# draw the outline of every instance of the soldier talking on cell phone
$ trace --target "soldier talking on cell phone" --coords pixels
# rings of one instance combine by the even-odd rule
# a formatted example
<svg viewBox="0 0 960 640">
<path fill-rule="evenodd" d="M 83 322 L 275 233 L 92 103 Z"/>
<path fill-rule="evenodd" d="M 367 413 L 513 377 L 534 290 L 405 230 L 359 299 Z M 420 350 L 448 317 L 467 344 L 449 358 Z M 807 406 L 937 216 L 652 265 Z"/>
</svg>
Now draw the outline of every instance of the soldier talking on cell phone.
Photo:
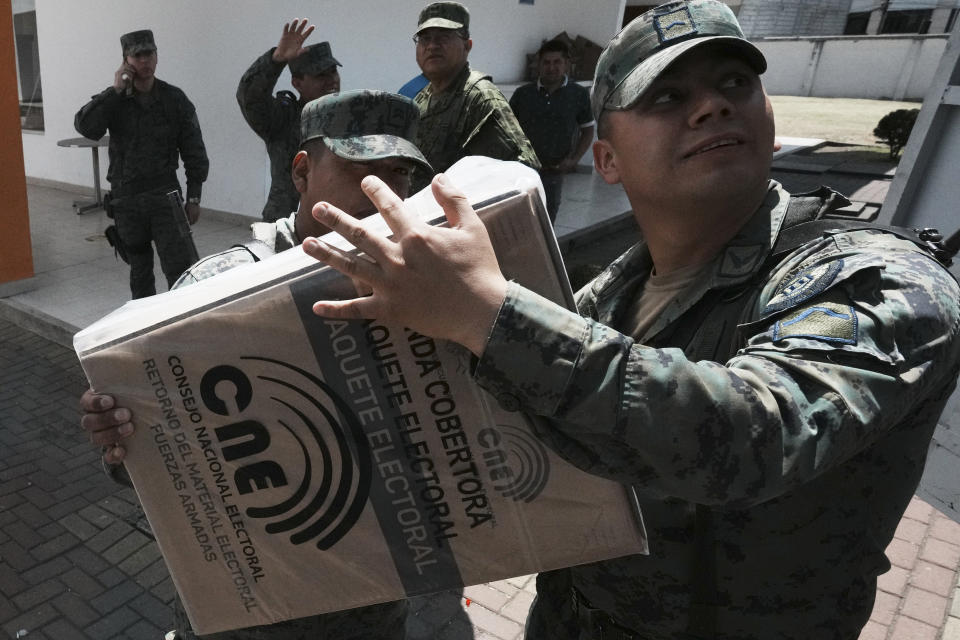
<svg viewBox="0 0 960 640">
<path fill-rule="evenodd" d="M 155 295 L 153 251 L 154 244 L 169 287 L 193 262 L 183 236 L 178 231 L 166 194 L 181 189 L 177 178 L 178 158 L 183 160 L 186 176 L 186 212 L 191 224 L 198 220 L 202 185 L 208 174 L 209 164 L 195 108 L 182 90 L 155 77 L 158 56 L 153 31 L 139 30 L 121 35 L 123 61 L 115 73 L 113 84 L 95 96 L 76 113 L 74 124 L 76 130 L 86 137 L 95 140 L 110 132 L 108 177 L 111 187 L 111 206 L 119 238 L 123 245 L 130 265 L 130 286 L 133 299 Z"/>
</svg>

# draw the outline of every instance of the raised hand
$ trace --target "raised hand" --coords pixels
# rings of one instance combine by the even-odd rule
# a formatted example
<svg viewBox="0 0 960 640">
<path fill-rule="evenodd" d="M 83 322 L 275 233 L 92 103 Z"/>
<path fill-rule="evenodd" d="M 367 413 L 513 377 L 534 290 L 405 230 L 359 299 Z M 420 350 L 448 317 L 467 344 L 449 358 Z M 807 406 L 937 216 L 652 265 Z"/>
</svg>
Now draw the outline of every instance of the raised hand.
<svg viewBox="0 0 960 640">
<path fill-rule="evenodd" d="M 283 29 L 283 33 L 272 56 L 273 60 L 277 62 L 288 62 L 301 54 L 304 49 L 303 44 L 306 39 L 315 29 L 315 25 L 308 25 L 308 19 L 294 19 L 293 21 L 284 25 Z"/>
<path fill-rule="evenodd" d="M 312 237 L 303 242 L 305 252 L 372 290 L 372 295 L 350 300 L 316 302 L 313 307 L 314 314 L 335 318 L 372 318 L 404 325 L 424 335 L 458 342 L 477 354 L 481 353 L 504 298 L 507 284 L 501 272 L 485 227 L 462 194 L 440 173 L 432 182 L 433 195 L 445 212 L 450 227 L 430 226 L 405 210 L 403 201 L 376 176 L 366 176 L 360 186 L 380 212 L 393 233 L 392 238 L 369 233 L 356 219 L 328 203 L 318 203 L 312 210 L 317 220 L 343 237 L 366 255 L 351 255 Z"/>
<path fill-rule="evenodd" d="M 113 88 L 119 94 L 129 90 L 132 86 L 133 81 L 136 76 L 136 72 L 135 68 L 124 61 L 115 73 Z"/>
</svg>

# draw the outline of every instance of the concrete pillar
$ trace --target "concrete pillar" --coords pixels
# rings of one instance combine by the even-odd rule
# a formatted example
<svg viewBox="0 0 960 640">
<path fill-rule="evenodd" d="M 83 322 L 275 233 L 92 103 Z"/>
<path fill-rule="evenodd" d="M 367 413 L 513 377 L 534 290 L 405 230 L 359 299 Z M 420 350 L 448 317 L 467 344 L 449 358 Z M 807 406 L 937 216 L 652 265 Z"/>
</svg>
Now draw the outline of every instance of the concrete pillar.
<svg viewBox="0 0 960 640">
<path fill-rule="evenodd" d="M 0 34 L 6 34 L 0 40 L 0 120 L 0 175 L 0 252 L 0 284 L 33 277 L 32 255 L 20 120 L 15 51 L 12 7 L 10 0 L 0 0 Z"/>
<path fill-rule="evenodd" d="M 898 81 L 892 99 L 898 101 L 904 100 L 908 97 L 906 94 L 915 73 L 920 56 L 922 45 L 922 41 L 918 36 L 911 39 L 908 51 L 904 58 L 904 62 L 903 67 L 898 75 Z"/>
<path fill-rule="evenodd" d="M 874 9 L 871 13 L 866 30 L 866 35 L 877 35 L 879 31 L 881 19 L 883 15 L 883 11 L 880 9 Z"/>
<path fill-rule="evenodd" d="M 951 12 L 951 8 L 937 8 L 932 11 L 930 27 L 927 32 L 929 34 L 938 34 L 945 33 L 947 25 Z"/>
<path fill-rule="evenodd" d="M 823 51 L 825 41 L 822 39 L 814 39 L 812 42 L 812 47 L 808 64 L 798 95 L 808 97 L 812 96 L 815 84 L 820 61 Z"/>
</svg>

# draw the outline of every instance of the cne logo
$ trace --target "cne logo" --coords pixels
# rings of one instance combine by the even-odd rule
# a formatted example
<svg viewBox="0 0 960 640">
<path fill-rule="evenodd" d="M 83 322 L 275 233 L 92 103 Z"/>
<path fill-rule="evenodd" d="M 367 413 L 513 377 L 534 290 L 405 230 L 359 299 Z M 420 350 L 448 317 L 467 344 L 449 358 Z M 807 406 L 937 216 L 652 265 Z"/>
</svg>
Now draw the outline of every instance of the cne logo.
<svg viewBox="0 0 960 640">
<path fill-rule="evenodd" d="M 318 549 L 327 550 L 335 544 L 354 526 L 364 510 L 370 491 L 372 464 L 371 453 L 360 423 L 348 404 L 325 382 L 304 369 L 276 359 L 249 356 L 240 358 L 248 365 L 247 372 L 231 365 L 219 365 L 211 368 L 202 376 L 200 388 L 203 403 L 211 412 L 237 420 L 213 429 L 224 461 L 233 464 L 233 484 L 247 506 L 244 512 L 251 518 L 268 521 L 264 529 L 271 534 L 288 534 L 291 544 L 298 545 L 314 540 Z M 256 417 L 249 410 L 255 401 Z"/>
<path fill-rule="evenodd" d="M 483 450 L 482 457 L 487 469 L 493 488 L 503 496 L 518 502 L 531 502 L 539 496 L 548 482 L 550 473 L 550 465 L 547 451 L 543 444 L 532 435 L 528 417 L 521 414 L 516 414 L 529 423 L 527 429 L 505 424 L 484 428 L 478 433 L 477 440 Z"/>
</svg>

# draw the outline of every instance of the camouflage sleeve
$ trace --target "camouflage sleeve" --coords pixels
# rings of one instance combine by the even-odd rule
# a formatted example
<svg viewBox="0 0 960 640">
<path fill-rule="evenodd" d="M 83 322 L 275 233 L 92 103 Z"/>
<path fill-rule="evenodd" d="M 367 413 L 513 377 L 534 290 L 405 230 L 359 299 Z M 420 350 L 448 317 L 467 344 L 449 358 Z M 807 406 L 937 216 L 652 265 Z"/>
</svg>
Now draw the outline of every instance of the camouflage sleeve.
<svg viewBox="0 0 960 640">
<path fill-rule="evenodd" d="M 180 288 L 195 283 L 244 264 L 250 264 L 256 261 L 250 251 L 243 247 L 237 246 L 230 249 L 202 258 L 183 273 L 172 286 L 171 290 Z"/>
<path fill-rule="evenodd" d="M 76 131 L 88 139 L 98 140 L 108 131 L 114 110 L 118 107 L 123 98 L 111 86 L 95 96 L 76 113 L 74 123 Z"/>
<path fill-rule="evenodd" d="M 258 136 L 265 140 L 271 137 L 278 131 L 285 131 L 284 112 L 273 92 L 278 79 L 286 65 L 272 61 L 272 55 L 275 48 L 272 48 L 255 60 L 242 76 L 237 89 L 236 98 L 245 121 Z"/>
<path fill-rule="evenodd" d="M 786 265 L 764 286 L 755 321 L 743 327 L 748 333 L 746 344 L 729 362 L 691 361 L 678 349 L 645 347 L 611 328 L 563 309 L 512 283 L 476 371 L 477 380 L 503 404 L 517 406 L 550 419 L 540 433 L 548 444 L 583 470 L 633 485 L 649 496 L 672 496 L 700 504 L 743 506 L 769 499 L 805 482 L 863 450 L 894 425 L 930 419 L 952 389 L 960 360 L 960 288 L 947 271 L 911 244 L 876 232 L 855 232 L 844 247 L 834 237 Z"/>
<path fill-rule="evenodd" d="M 207 178 L 209 170 L 209 163 L 195 107 L 182 91 L 178 90 L 178 98 L 181 102 L 179 130 L 177 144 L 185 169 L 187 198 L 200 198 L 202 189 L 202 184 Z"/>
<path fill-rule="evenodd" d="M 533 148 L 521 127 L 508 102 L 498 88 L 487 80 L 481 80 L 471 91 L 463 115 L 469 121 L 463 129 L 466 133 L 462 146 L 466 155 L 480 155 L 502 160 L 517 161 L 539 170 L 541 165 Z"/>
</svg>

